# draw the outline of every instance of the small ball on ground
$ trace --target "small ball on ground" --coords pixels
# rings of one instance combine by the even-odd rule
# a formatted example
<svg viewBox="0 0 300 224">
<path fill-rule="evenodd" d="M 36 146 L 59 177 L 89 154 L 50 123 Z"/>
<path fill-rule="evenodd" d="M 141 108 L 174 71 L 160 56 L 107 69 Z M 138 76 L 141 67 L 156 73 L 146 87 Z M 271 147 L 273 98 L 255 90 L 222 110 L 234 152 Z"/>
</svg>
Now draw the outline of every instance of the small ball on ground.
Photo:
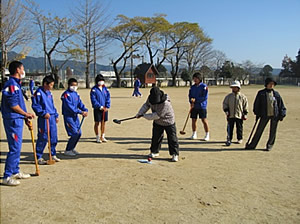
<svg viewBox="0 0 300 224">
<path fill-rule="evenodd" d="M 151 157 L 148 157 L 148 160 L 149 162 L 153 160 L 152 159 Z"/>
</svg>

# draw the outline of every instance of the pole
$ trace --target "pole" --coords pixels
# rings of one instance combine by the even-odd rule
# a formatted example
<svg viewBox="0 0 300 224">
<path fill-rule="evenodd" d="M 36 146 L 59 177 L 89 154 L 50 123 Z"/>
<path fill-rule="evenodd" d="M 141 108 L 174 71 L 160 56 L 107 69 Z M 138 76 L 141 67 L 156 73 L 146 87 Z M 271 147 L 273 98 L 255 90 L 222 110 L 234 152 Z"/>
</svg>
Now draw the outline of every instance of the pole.
<svg viewBox="0 0 300 224">
<path fill-rule="evenodd" d="M 96 35 L 94 30 L 93 34 L 94 38 L 93 36 L 94 42 L 94 79 L 96 76 L 96 71 L 97 73 L 96 68 Z"/>
</svg>

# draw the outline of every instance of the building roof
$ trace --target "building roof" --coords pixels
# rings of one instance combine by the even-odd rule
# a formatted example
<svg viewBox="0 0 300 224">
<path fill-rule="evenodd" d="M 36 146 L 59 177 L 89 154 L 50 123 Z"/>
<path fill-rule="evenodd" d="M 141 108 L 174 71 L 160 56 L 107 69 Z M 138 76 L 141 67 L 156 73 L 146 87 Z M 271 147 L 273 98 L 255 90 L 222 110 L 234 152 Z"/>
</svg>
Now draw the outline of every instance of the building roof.
<svg viewBox="0 0 300 224">
<path fill-rule="evenodd" d="M 157 75 L 159 73 L 155 66 L 152 64 L 148 63 L 144 63 L 139 65 L 135 68 L 134 73 L 134 75 L 144 75 L 150 70 L 151 66 Z"/>
</svg>

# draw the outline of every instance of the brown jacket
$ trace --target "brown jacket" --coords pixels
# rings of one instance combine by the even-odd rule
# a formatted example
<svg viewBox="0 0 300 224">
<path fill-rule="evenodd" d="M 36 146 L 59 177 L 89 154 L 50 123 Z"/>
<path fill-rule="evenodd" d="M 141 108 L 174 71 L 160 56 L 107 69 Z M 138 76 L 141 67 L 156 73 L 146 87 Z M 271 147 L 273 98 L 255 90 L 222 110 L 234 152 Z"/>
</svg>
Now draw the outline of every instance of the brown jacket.
<svg viewBox="0 0 300 224">
<path fill-rule="evenodd" d="M 223 102 L 223 110 L 226 114 L 228 111 L 229 115 L 228 118 L 235 118 L 242 119 L 242 116 L 248 114 L 248 101 L 246 96 L 240 92 L 236 93 L 236 94 L 232 92 L 226 96 Z"/>
</svg>

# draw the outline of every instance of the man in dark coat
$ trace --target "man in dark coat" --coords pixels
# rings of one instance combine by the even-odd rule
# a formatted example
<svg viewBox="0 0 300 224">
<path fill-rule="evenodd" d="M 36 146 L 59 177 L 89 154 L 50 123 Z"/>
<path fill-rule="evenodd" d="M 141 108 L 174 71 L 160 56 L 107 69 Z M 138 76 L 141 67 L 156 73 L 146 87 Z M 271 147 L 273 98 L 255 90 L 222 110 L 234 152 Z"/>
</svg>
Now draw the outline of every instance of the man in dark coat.
<svg viewBox="0 0 300 224">
<path fill-rule="evenodd" d="M 246 149 L 255 149 L 268 122 L 270 121 L 270 129 L 269 138 L 266 147 L 266 151 L 270 151 L 272 148 L 275 142 L 278 121 L 282 121 L 286 114 L 286 109 L 284 105 L 283 101 L 279 93 L 273 89 L 277 83 L 271 78 L 267 78 L 265 81 L 265 88 L 258 92 L 254 102 L 254 106 L 253 111 L 256 116 L 256 120 L 260 119 L 259 123 L 253 138 L 251 142 L 246 145 Z"/>
</svg>

